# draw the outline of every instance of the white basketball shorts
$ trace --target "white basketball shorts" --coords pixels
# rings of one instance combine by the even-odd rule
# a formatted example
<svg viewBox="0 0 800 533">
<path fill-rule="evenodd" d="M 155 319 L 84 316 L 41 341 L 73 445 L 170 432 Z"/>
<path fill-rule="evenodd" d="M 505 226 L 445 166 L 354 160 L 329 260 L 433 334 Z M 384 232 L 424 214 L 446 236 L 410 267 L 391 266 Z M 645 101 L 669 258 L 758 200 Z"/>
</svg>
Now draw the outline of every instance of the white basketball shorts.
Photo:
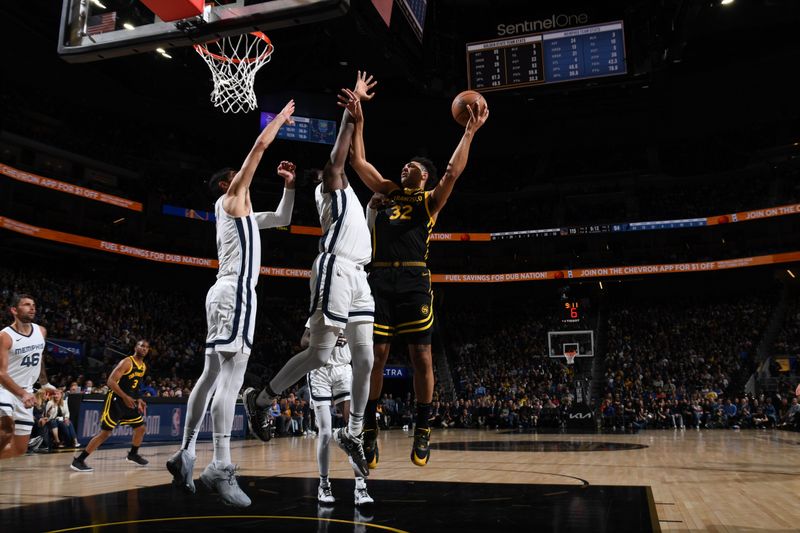
<svg viewBox="0 0 800 533">
<path fill-rule="evenodd" d="M 34 425 L 33 408 L 25 408 L 22 401 L 15 395 L 4 388 L 0 388 L 0 417 L 13 417 L 15 428 L 14 434 L 18 436 L 30 435 Z"/>
<path fill-rule="evenodd" d="M 352 380 L 352 369 L 350 365 L 326 365 L 308 373 L 307 378 L 311 399 L 310 404 L 311 408 L 339 403 L 350 400 L 350 395 Z"/>
<path fill-rule="evenodd" d="M 363 266 L 333 254 L 321 253 L 313 263 L 310 283 L 311 295 L 310 315 L 321 313 L 325 325 L 335 327 L 345 328 L 347 323 L 374 322 L 374 302 Z"/>
<path fill-rule="evenodd" d="M 206 300 L 207 329 L 206 350 L 207 355 L 214 352 L 231 353 L 241 352 L 248 355 L 252 347 L 257 306 L 257 300 L 255 290 L 246 280 L 239 276 L 225 276 L 218 279 L 208 292 Z"/>
</svg>

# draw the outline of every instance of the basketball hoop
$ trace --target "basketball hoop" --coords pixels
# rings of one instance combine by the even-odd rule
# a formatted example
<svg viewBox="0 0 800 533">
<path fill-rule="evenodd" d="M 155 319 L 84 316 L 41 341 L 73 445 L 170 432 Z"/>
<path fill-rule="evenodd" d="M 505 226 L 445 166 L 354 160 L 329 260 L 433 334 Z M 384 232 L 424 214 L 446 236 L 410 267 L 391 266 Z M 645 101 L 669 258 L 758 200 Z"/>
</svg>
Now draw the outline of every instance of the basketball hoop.
<svg viewBox="0 0 800 533">
<path fill-rule="evenodd" d="M 252 32 L 223 38 L 204 44 L 195 44 L 194 49 L 204 60 L 211 70 L 214 88 L 211 94 L 211 100 L 215 107 L 220 107 L 223 112 L 229 113 L 248 112 L 257 108 L 257 103 L 254 91 L 254 79 L 259 69 L 270 61 L 274 48 L 269 38 L 263 32 Z"/>
<path fill-rule="evenodd" d="M 567 365 L 573 365 L 574 363 L 575 357 L 577 356 L 577 352 L 573 351 L 569 351 L 571 352 L 565 352 L 564 355 L 566 359 Z"/>
</svg>

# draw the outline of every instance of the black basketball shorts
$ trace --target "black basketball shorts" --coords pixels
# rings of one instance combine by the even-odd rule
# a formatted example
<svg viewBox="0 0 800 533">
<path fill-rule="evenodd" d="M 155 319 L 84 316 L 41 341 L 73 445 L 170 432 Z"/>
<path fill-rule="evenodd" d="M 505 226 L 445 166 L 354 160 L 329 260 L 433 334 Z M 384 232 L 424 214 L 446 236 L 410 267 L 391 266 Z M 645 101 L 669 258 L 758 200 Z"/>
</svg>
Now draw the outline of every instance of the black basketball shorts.
<svg viewBox="0 0 800 533">
<path fill-rule="evenodd" d="M 434 319 L 430 272 L 427 268 L 419 267 L 376 268 L 369 275 L 369 282 L 375 303 L 374 343 L 391 343 L 393 338 L 401 337 L 410 344 L 431 344 L 432 328 Z"/>
</svg>

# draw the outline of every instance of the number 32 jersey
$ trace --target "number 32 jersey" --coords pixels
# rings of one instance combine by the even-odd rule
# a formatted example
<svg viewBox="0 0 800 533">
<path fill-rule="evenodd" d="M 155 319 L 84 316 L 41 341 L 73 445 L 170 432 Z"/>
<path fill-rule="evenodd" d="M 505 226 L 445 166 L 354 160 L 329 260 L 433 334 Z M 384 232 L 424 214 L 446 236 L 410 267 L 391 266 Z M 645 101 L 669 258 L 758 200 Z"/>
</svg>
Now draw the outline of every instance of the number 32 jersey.
<svg viewBox="0 0 800 533">
<path fill-rule="evenodd" d="M 33 391 L 33 385 L 38 379 L 40 375 L 40 366 L 43 362 L 45 344 L 45 340 L 38 325 L 31 323 L 32 329 L 30 335 L 26 336 L 18 332 L 11 326 L 6 327 L 1 331 L 7 334 L 13 342 L 9 351 L 8 374 L 17 385 L 29 392 Z"/>
<path fill-rule="evenodd" d="M 430 190 L 404 188 L 395 190 L 388 194 L 389 203 L 378 212 L 372 229 L 374 262 L 423 262 L 427 261 L 430 235 L 436 220 L 431 216 L 429 208 Z"/>
</svg>

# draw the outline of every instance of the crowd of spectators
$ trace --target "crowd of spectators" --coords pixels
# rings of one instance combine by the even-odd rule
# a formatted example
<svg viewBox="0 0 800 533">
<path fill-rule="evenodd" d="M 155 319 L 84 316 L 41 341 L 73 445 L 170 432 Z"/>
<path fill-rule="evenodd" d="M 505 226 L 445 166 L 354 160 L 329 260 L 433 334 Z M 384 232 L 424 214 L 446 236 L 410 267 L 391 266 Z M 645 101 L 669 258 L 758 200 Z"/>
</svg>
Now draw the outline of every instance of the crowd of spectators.
<svg viewBox="0 0 800 533">
<path fill-rule="evenodd" d="M 756 398 L 741 396 L 743 384 L 753 369 L 755 348 L 767 326 L 775 295 L 732 297 L 724 301 L 702 298 L 643 304 L 624 301 L 612 303 L 606 325 L 605 373 L 597 413 L 604 426 L 612 428 L 711 428 L 794 427 L 798 407 L 789 394 Z M 149 374 L 140 389 L 144 397 L 187 397 L 202 368 L 205 325 L 200 290 L 197 294 L 160 290 L 99 278 L 75 279 L 43 272 L 0 269 L 0 297 L 7 299 L 13 291 L 33 293 L 38 305 L 37 322 L 47 326 L 50 339 L 62 338 L 85 343 L 85 357 L 47 355 L 46 363 L 50 379 L 62 395 L 107 393 L 107 377 L 118 360 L 128 355 L 138 337 L 150 339 Z M 558 427 L 576 401 L 588 402 L 592 360 L 578 360 L 575 365 L 566 365 L 564 359 L 548 357 L 547 336 L 555 309 L 495 305 L 478 312 L 457 306 L 441 315 L 454 391 L 446 393 L 438 378 L 432 414 L 433 427 L 494 428 L 531 428 Z M 251 369 L 256 378 L 273 373 L 297 351 L 306 312 L 304 300 L 266 300 L 259 315 Z M 301 379 L 272 408 L 277 435 L 302 435 L 314 428 L 307 389 Z M 40 435 L 49 448 L 71 440 L 69 413 L 40 403 Z M 408 426 L 412 423 L 413 399 L 385 393 L 379 408 L 382 426 Z M 777 343 L 784 348 L 798 342 L 798 303 L 792 302 Z M 392 350 L 392 362 L 410 367 L 404 345 Z M 342 411 L 334 410 L 334 424 L 342 424 Z"/>
<path fill-rule="evenodd" d="M 579 364 L 568 366 L 563 358 L 551 358 L 547 356 L 548 313 L 553 309 L 538 309 L 534 312 L 524 306 L 499 306 L 484 313 L 469 311 L 451 311 L 446 318 L 450 343 L 450 366 L 455 388 L 455 399 L 442 398 L 434 402 L 434 427 L 495 428 L 528 428 L 557 426 L 563 414 L 575 400 L 576 384 L 585 385 Z"/>
<path fill-rule="evenodd" d="M 749 429 L 753 428 L 762 429 L 782 428 L 796 430 L 800 430 L 800 406 L 796 397 L 778 395 L 774 397 L 762 394 L 757 399 L 747 395 L 739 397 L 725 398 L 710 390 L 705 396 L 695 394 L 690 398 L 659 399 L 654 401 L 638 400 L 621 401 L 618 397 L 604 399 L 600 409 L 602 427 L 606 429 L 634 430 L 647 429 Z"/>
<path fill-rule="evenodd" d="M 751 296 L 720 301 L 715 298 L 689 298 L 683 301 L 637 303 L 633 302 L 615 306 L 611 311 L 608 322 L 604 385 L 605 396 L 599 408 L 605 426 L 641 429 L 647 427 L 736 427 L 753 424 L 752 417 L 770 406 L 771 399 L 750 400 L 737 397 L 743 389 L 744 382 L 755 368 L 755 353 L 757 345 L 767 326 L 774 296 Z M 774 426 L 777 422 L 774 416 L 771 422 Z"/>
<path fill-rule="evenodd" d="M 783 325 L 776 337 L 773 347 L 773 353 L 783 355 L 796 356 L 800 356 L 800 296 L 795 296 L 789 303 L 786 310 Z"/>
</svg>

